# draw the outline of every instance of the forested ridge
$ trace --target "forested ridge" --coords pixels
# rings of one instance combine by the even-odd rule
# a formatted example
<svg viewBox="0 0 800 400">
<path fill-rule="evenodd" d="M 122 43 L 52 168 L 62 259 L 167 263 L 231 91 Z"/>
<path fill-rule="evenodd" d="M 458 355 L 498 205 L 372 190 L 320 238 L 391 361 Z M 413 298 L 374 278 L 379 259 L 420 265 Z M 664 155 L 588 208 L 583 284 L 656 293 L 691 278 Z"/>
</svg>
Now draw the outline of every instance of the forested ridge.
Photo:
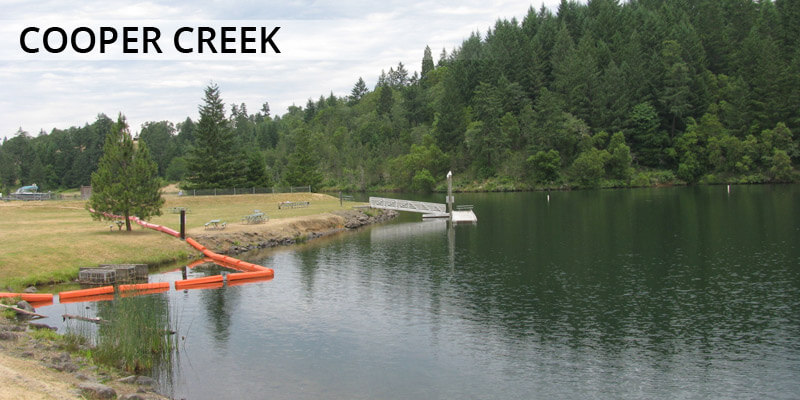
<svg viewBox="0 0 800 400">
<path fill-rule="evenodd" d="M 348 190 L 393 189 L 426 191 L 441 188 L 448 169 L 455 173 L 458 187 L 465 190 L 522 190 L 540 187 L 621 187 L 681 183 L 749 183 L 798 181 L 796 166 L 800 158 L 800 1 L 706 0 L 640 1 L 594 0 L 584 4 L 563 0 L 557 10 L 531 8 L 522 20 L 499 20 L 486 33 L 473 32 L 458 48 L 436 52 L 426 46 L 418 72 L 401 63 L 381 72 L 372 90 L 358 77 L 351 93 L 339 97 L 331 93 L 290 108 L 284 115 L 272 116 L 266 102 L 253 114 L 244 103 L 224 107 L 222 88 L 207 86 L 199 120 L 149 122 L 140 127 L 139 140 L 146 142 L 163 178 L 190 188 L 295 185 Z M 0 146 L 0 184 L 6 190 L 34 182 L 47 191 L 88 184 L 113 121 L 101 113 L 94 123 L 32 136 L 21 130 Z"/>
</svg>

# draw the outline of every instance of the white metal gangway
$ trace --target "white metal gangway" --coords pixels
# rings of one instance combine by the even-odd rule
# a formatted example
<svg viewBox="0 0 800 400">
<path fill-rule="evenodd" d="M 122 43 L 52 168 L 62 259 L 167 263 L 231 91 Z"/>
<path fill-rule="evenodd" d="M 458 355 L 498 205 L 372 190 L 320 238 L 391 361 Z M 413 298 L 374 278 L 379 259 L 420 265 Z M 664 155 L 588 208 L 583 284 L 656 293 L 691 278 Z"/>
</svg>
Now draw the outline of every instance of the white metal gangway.
<svg viewBox="0 0 800 400">
<path fill-rule="evenodd" d="M 370 208 L 374 208 L 387 209 L 401 211 L 423 213 L 425 217 L 449 217 L 446 204 L 424 202 L 407 200 L 376 197 L 369 197 Z"/>
</svg>

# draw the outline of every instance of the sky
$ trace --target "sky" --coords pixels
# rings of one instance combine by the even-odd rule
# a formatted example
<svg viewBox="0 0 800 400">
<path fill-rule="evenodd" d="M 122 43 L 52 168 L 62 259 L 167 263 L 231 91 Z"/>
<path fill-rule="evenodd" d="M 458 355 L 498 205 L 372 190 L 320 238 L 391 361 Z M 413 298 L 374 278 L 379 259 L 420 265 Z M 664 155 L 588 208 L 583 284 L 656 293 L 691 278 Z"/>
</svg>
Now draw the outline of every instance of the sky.
<svg viewBox="0 0 800 400">
<path fill-rule="evenodd" d="M 450 52 L 473 32 L 486 33 L 498 19 L 516 19 L 521 22 L 530 7 L 539 10 L 543 5 L 555 13 L 560 0 L 504 1 L 470 0 L 379 1 L 243 0 L 120 1 L 0 0 L 0 84 L 0 137 L 13 137 L 20 128 L 31 135 L 92 123 L 101 112 L 115 120 L 119 112 L 126 116 L 132 132 L 137 133 L 144 122 L 167 120 L 177 124 L 189 117 L 196 121 L 206 85 L 217 84 L 226 105 L 245 103 L 249 113 L 255 113 L 267 101 L 273 116 L 284 114 L 290 105 L 305 106 L 308 100 L 330 95 L 347 96 L 360 76 L 372 91 L 380 73 L 403 63 L 410 75 L 419 70 L 425 46 L 430 46 L 436 61 L 443 48 Z M 88 54 L 70 50 L 57 53 L 46 51 L 43 38 L 49 37 L 49 47 L 59 47 L 57 31 L 46 37 L 45 30 L 59 28 L 70 35 L 81 26 L 89 28 L 97 39 Z M 200 54 L 197 41 L 200 26 L 211 26 L 217 36 L 214 45 L 219 49 L 223 26 L 233 27 L 228 47 L 235 53 Z M 142 32 L 147 26 L 158 28 L 160 54 L 151 45 L 144 55 Z M 118 32 L 117 41 L 108 45 L 104 53 L 99 52 L 100 27 L 111 27 Z M 280 26 L 271 39 L 281 52 L 260 52 L 260 27 L 268 33 Z M 130 48 L 138 53 L 124 53 L 122 39 L 124 27 L 134 28 Z M 192 53 L 177 52 L 172 38 L 181 26 L 194 29 L 180 35 L 180 45 Z M 89 48 L 89 32 L 81 31 L 76 36 L 79 48 Z M 19 42 L 23 31 L 27 27 L 40 28 L 25 35 L 24 45 L 40 52 L 26 53 Z M 241 34 L 257 42 L 242 43 Z M 243 46 L 257 53 L 242 53 Z M 256 32 L 245 31 L 252 26 Z"/>
</svg>

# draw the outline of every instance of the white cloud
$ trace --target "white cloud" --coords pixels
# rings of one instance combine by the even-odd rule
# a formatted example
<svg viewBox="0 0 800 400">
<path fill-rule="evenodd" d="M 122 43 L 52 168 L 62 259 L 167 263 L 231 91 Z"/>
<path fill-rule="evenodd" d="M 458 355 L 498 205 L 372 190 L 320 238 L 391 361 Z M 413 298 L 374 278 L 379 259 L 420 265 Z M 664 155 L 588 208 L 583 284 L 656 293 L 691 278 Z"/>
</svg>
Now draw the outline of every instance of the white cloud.
<svg viewBox="0 0 800 400">
<path fill-rule="evenodd" d="M 203 88 L 211 81 L 219 84 L 225 103 L 245 103 L 251 111 L 258 110 L 265 101 L 270 103 L 273 114 L 283 114 L 291 104 L 303 106 L 309 98 L 316 99 L 331 92 L 338 96 L 346 96 L 360 76 L 372 87 L 381 72 L 402 62 L 411 73 L 419 68 L 424 47 L 430 45 L 436 59 L 444 46 L 450 51 L 477 29 L 484 33 L 500 18 L 516 18 L 521 21 L 530 6 L 538 9 L 543 2 L 532 3 L 508 1 L 396 1 L 265 1 L 249 0 L 217 1 L 148 1 L 94 0 L 77 2 L 1 0 L 0 30 L 0 78 L 4 84 L 0 97 L 0 136 L 12 136 L 19 127 L 35 135 L 40 129 L 67 128 L 93 122 L 99 112 L 114 117 L 119 112 L 125 113 L 134 132 L 146 121 L 166 119 L 177 123 L 188 117 L 197 118 L 197 106 L 202 100 Z M 139 59 L 96 60 L 79 56 L 57 58 L 40 55 L 20 60 L 18 45 L 20 26 L 60 26 L 87 21 L 96 25 L 115 23 L 135 24 L 156 20 L 179 26 L 186 21 L 239 20 L 284 21 L 277 40 L 283 53 L 257 57 L 234 56 L 210 60 L 195 56 L 143 57 Z M 554 11 L 560 0 L 545 0 L 544 4 Z"/>
</svg>

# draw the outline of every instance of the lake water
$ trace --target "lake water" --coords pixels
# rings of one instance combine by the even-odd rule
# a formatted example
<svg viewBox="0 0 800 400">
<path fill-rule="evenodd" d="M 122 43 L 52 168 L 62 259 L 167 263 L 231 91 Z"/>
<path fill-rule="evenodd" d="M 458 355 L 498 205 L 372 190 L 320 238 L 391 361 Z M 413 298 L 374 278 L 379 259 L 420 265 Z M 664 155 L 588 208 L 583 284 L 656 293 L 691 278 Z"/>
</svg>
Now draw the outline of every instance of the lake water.
<svg viewBox="0 0 800 400">
<path fill-rule="evenodd" d="M 450 227 L 443 221 L 425 221 L 410 213 L 392 223 L 312 241 L 301 246 L 244 254 L 240 258 L 274 268 L 274 280 L 218 289 L 170 291 L 161 295 L 180 338 L 172 366 L 159 372 L 161 391 L 176 398 L 366 399 L 697 398 L 800 398 L 800 185 L 732 187 L 729 194 L 725 186 L 601 191 L 552 192 L 548 203 L 547 193 L 457 194 L 457 204 L 474 204 L 479 224 Z M 50 316 L 96 306 L 90 303 L 48 306 Z M 180 280 L 179 271 L 154 275 L 151 280 Z M 417 200 L 442 201 L 439 196 L 416 196 Z M 197 276 L 213 272 L 199 269 L 189 273 Z"/>
</svg>

